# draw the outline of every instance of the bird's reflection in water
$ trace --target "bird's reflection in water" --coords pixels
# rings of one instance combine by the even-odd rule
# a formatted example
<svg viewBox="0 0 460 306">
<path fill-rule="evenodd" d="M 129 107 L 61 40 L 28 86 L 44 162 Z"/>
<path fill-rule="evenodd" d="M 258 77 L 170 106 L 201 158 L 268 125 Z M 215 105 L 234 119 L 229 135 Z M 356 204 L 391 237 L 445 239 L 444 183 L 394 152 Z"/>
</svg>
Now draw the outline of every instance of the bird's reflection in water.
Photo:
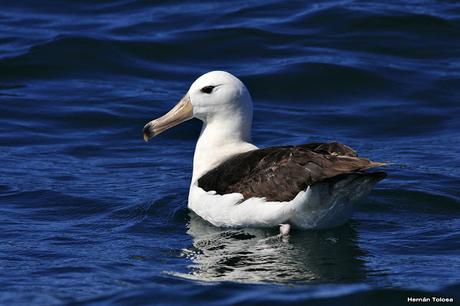
<svg viewBox="0 0 460 306">
<path fill-rule="evenodd" d="M 288 236 L 279 236 L 277 230 L 261 229 L 220 229 L 209 224 L 191 212 L 188 234 L 193 237 L 193 246 L 182 251 L 192 262 L 190 274 L 180 276 L 207 281 L 275 282 L 310 281 L 335 282 L 357 281 L 365 277 L 364 262 L 359 258 L 365 254 L 356 246 L 356 232 L 349 224 L 332 230 L 318 231 L 294 231 Z"/>
</svg>

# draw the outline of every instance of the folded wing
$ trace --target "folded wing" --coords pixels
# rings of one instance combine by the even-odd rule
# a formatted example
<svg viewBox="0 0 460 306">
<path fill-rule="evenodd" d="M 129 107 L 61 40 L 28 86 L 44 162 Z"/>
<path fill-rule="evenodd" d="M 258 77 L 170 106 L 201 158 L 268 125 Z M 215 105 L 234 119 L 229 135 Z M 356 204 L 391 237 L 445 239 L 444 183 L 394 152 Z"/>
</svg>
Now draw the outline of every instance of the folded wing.
<svg viewBox="0 0 460 306">
<path fill-rule="evenodd" d="M 343 176 L 360 174 L 372 176 L 377 179 L 381 179 L 387 175 L 383 172 L 367 173 L 368 169 L 384 165 L 365 158 L 358 157 L 356 151 L 345 145 L 335 142 L 329 143 L 312 143 L 295 146 L 272 147 L 251 151 L 237 155 L 224 162 L 201 177 L 198 181 L 198 186 L 207 191 L 215 190 L 218 194 L 241 193 L 245 199 L 253 197 L 263 197 L 270 201 L 290 201 L 301 191 L 316 183 Z"/>
</svg>

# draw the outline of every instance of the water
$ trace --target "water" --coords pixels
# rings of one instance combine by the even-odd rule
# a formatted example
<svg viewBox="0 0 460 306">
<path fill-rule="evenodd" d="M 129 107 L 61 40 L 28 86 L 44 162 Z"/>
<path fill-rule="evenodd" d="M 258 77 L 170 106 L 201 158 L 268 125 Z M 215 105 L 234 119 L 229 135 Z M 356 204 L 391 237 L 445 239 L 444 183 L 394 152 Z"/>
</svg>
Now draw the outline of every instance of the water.
<svg viewBox="0 0 460 306">
<path fill-rule="evenodd" d="M 94 305 L 113 304 L 160 304 L 235 305 L 280 303 L 323 305 L 406 304 L 407 296 L 443 296 L 460 298 L 460 168 L 460 5 L 454 1 L 346 1 L 288 2 L 280 1 L 184 2 L 180 3 L 120 0 L 109 3 L 81 0 L 64 3 L 56 1 L 0 1 L 0 268 L 0 304 L 48 305 L 73 303 Z M 186 205 L 194 144 L 201 126 L 198 121 L 190 121 L 145 144 L 140 133 L 144 124 L 168 110 L 184 94 L 193 80 L 204 72 L 219 69 L 230 71 L 246 82 L 255 102 L 254 142 L 261 146 L 336 140 L 351 145 L 364 156 L 389 163 L 387 179 L 380 183 L 368 199 L 359 203 L 351 221 L 340 228 L 323 231 L 294 232 L 289 238 L 275 238 L 276 230 L 245 229 L 231 230 L 214 228 L 188 212 Z"/>
</svg>

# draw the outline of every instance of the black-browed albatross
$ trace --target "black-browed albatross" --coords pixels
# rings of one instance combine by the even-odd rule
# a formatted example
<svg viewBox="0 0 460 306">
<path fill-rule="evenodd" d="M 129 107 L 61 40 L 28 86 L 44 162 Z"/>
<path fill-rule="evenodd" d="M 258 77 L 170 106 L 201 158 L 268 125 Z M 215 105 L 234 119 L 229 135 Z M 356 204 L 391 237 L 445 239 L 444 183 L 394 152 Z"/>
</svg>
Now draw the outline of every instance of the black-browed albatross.
<svg viewBox="0 0 460 306">
<path fill-rule="evenodd" d="M 167 129 L 192 118 L 197 118 L 203 121 L 203 127 L 196 145 L 193 164 L 193 172 L 188 205 L 191 210 L 215 226 L 228 227 L 271 227 L 285 224 L 282 231 L 288 232 L 290 225 L 300 228 L 328 228 L 345 223 L 352 213 L 353 202 L 366 196 L 375 184 L 386 176 L 385 172 L 367 172 L 371 168 L 384 165 L 359 157 L 353 149 L 337 142 L 325 143 L 312 143 L 300 145 L 272 147 L 260 149 L 251 143 L 252 107 L 252 100 L 246 87 L 240 80 L 231 74 L 223 71 L 212 71 L 201 76 L 192 84 L 188 92 L 173 109 L 163 116 L 147 123 L 143 129 L 144 139 L 147 141 Z"/>
</svg>

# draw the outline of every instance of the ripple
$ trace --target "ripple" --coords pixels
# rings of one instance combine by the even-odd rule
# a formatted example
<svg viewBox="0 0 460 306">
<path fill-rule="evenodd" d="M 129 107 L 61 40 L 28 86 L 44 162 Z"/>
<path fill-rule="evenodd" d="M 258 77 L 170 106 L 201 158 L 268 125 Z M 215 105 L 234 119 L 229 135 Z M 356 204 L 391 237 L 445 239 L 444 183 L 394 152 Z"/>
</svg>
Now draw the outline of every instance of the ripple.
<svg viewBox="0 0 460 306">
<path fill-rule="evenodd" d="M 0 196 L 3 203 L 8 206 L 11 212 L 14 212 L 24 218 L 28 218 L 32 220 L 47 220 L 51 221 L 66 220 L 71 220 L 83 218 L 93 215 L 97 215 L 107 211 L 108 207 L 104 203 L 81 197 L 72 196 L 49 190 L 37 190 L 33 191 L 26 191 L 11 193 Z M 70 205 L 67 203 L 75 203 Z"/>
</svg>

